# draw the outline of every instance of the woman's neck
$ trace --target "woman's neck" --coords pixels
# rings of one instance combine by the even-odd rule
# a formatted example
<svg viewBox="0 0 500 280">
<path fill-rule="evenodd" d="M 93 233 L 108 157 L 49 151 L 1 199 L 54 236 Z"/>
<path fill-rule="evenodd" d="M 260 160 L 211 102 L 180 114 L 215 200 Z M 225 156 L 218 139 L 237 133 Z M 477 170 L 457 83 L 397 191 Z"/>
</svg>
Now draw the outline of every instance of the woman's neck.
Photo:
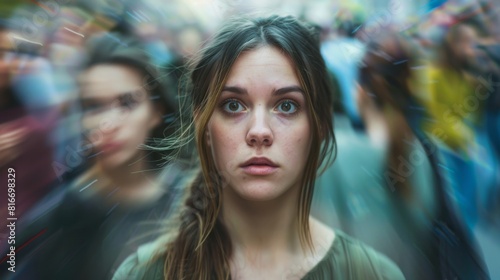
<svg viewBox="0 0 500 280">
<path fill-rule="evenodd" d="M 271 201 L 249 201 L 242 198 L 229 187 L 224 189 L 223 200 L 222 219 L 232 242 L 232 253 L 230 258 L 231 274 L 233 279 L 276 279 L 289 273 L 290 267 L 296 267 L 304 258 L 304 252 L 301 247 L 298 231 L 299 227 L 296 208 L 298 195 L 287 193 L 278 198 Z"/>
<path fill-rule="evenodd" d="M 148 203 L 158 198 L 162 191 L 162 189 L 156 179 L 156 175 L 152 172 L 147 170 L 147 163 L 143 160 L 134 162 L 133 164 L 124 164 L 120 166 L 112 168 L 105 168 L 98 162 L 89 173 L 93 177 L 97 179 L 96 186 L 98 193 L 107 197 L 112 201 L 128 204 L 139 204 Z M 110 192 L 114 195 L 109 196 Z"/>
<path fill-rule="evenodd" d="M 230 188 L 225 188 L 223 195 L 223 205 L 222 214 L 223 222 L 229 233 L 233 246 L 236 250 L 241 249 L 249 253 L 253 251 L 258 252 L 269 251 L 295 251 L 300 249 L 300 241 L 298 233 L 299 228 L 297 214 L 298 192 L 298 188 L 290 190 L 291 191 L 271 201 L 249 201 L 242 198 Z"/>
<path fill-rule="evenodd" d="M 145 166 L 142 162 L 137 162 L 133 164 L 124 164 L 118 167 L 110 168 L 106 168 L 102 166 L 98 166 L 100 174 L 106 177 L 112 184 L 121 188 L 135 188 L 138 184 L 140 185 L 144 181 L 146 177 Z"/>
<path fill-rule="evenodd" d="M 285 275 L 289 277 L 301 278 L 316 265 L 320 262 L 327 253 L 333 242 L 335 235 L 333 231 L 313 218 L 309 219 L 312 248 L 302 246 L 299 236 L 299 226 L 297 209 L 298 187 L 295 194 L 285 195 L 273 201 L 259 202 L 245 200 L 237 196 L 229 187 L 224 190 L 223 201 L 222 218 L 232 242 L 231 269 L 231 276 L 236 279 L 274 279 L 281 278 Z"/>
</svg>

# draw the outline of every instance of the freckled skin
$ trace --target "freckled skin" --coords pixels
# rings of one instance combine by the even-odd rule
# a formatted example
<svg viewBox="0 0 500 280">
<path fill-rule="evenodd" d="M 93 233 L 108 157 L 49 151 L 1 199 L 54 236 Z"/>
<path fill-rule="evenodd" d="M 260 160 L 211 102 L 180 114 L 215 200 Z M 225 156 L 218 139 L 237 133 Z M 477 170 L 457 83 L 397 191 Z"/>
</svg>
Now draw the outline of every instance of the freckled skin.
<svg viewBox="0 0 500 280">
<path fill-rule="evenodd" d="M 278 89 L 295 86 L 300 89 L 300 82 L 294 71 L 294 66 L 290 60 L 276 49 L 266 46 L 242 54 L 232 67 L 225 87 L 236 87 L 244 89 L 246 93 L 237 93 L 226 90 L 222 92 L 215 110 L 208 125 L 208 142 L 211 148 L 218 171 L 228 183 L 228 190 L 237 196 L 246 200 L 257 201 L 270 201 L 299 188 L 311 144 L 311 128 L 305 97 L 301 91 L 295 90 L 281 94 L 274 94 Z M 278 165 L 276 171 L 269 175 L 259 176 L 246 174 L 241 167 L 242 163 L 253 157 L 266 157 Z M 232 112 L 231 108 L 238 108 L 237 112 Z"/>
</svg>

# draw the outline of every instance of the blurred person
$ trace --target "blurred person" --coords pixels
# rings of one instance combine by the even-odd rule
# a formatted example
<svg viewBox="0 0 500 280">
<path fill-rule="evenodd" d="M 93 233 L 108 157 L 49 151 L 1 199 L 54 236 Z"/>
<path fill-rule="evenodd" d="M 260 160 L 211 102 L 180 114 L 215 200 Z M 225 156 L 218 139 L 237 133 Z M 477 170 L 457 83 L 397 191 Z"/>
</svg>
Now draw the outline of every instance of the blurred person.
<svg viewBox="0 0 500 280">
<path fill-rule="evenodd" d="M 78 97 L 78 86 L 76 77 L 78 76 L 79 67 L 83 62 L 85 55 L 85 44 L 86 40 L 95 34 L 99 34 L 107 31 L 112 28 L 115 23 L 113 19 L 100 14 L 94 13 L 82 4 L 74 2 L 59 6 L 57 16 L 53 21 L 54 29 L 50 37 L 50 43 L 48 47 L 48 56 L 54 67 L 54 77 L 58 94 L 60 98 L 62 107 L 62 115 L 59 120 L 56 137 L 57 142 L 56 161 L 54 169 L 60 179 L 67 178 L 71 170 L 65 168 L 61 168 L 61 164 L 68 166 L 67 159 L 68 154 L 77 149 L 78 144 L 82 141 L 81 136 L 81 127 L 79 118 Z"/>
<path fill-rule="evenodd" d="M 7 181 L 7 170 L 13 167 L 16 171 L 16 190 L 15 217 L 20 217 L 27 211 L 42 197 L 51 190 L 50 185 L 55 178 L 55 174 L 51 168 L 54 144 L 51 139 L 51 135 L 58 117 L 59 111 L 57 98 L 55 94 L 50 65 L 47 60 L 37 54 L 40 46 L 31 42 L 19 40 L 19 31 L 10 21 L 2 20 L 0 24 L 0 164 L 2 180 Z M 7 214 L 7 191 L 0 193 L 1 204 L 0 213 L 5 220 Z M 4 241 L 4 233 L 6 229 L 2 228 L 0 232 L 0 239 Z M 6 245 L 6 242 L 1 242 L 1 248 Z"/>
<path fill-rule="evenodd" d="M 84 44 L 87 36 L 91 36 L 92 33 L 88 34 L 85 28 L 92 19 L 92 15 L 87 11 L 78 6 L 62 6 L 57 17 L 54 22 L 54 31 L 51 37 L 51 41 L 49 53 L 52 62 L 57 66 L 65 66 L 74 69 L 82 63 L 84 49 Z"/>
<path fill-rule="evenodd" d="M 491 95 L 486 103 L 485 110 L 485 120 L 486 132 L 495 160 L 494 172 L 496 172 L 495 182 L 493 184 L 491 192 L 484 192 L 485 196 L 483 196 L 481 201 L 485 201 L 485 209 L 486 211 L 481 214 L 486 214 L 487 218 L 492 222 L 498 226 L 500 226 L 500 38 L 494 43 L 480 46 L 484 51 L 488 59 L 489 59 L 494 63 L 492 71 L 487 71 L 492 68 L 483 69 L 483 77 L 487 77 L 488 81 L 482 85 L 486 88 L 481 90 L 487 90 Z"/>
<path fill-rule="evenodd" d="M 131 2 L 126 6 L 128 18 L 133 22 L 133 32 L 141 41 L 145 47 L 145 49 L 153 59 L 153 64 L 163 67 L 171 63 L 174 58 L 171 48 L 168 43 L 163 37 L 165 33 L 172 29 L 175 24 L 168 22 L 171 18 L 167 19 L 163 18 L 166 16 L 163 11 L 152 5 L 147 3 L 137 1 L 134 3 Z M 181 25 L 184 23 L 176 22 L 177 25 Z"/>
<path fill-rule="evenodd" d="M 419 92 L 421 85 L 412 67 L 418 66 L 418 60 L 414 56 L 416 52 L 409 42 L 399 35 L 386 33 L 369 43 L 360 73 L 360 83 L 359 104 L 370 137 L 383 139 L 386 144 L 386 165 L 382 174 L 385 191 L 385 202 L 379 211 L 383 211 L 389 218 L 392 226 L 403 243 L 407 254 L 397 258 L 398 263 L 410 260 L 409 267 L 414 267 L 404 275 L 410 279 L 489 279 L 488 273 L 473 238 L 466 229 L 462 219 L 454 210 L 452 200 L 448 193 L 443 171 L 440 151 L 419 127 L 421 119 L 427 117 L 422 112 L 422 100 Z M 405 273 L 405 264 L 400 264 Z"/>
<path fill-rule="evenodd" d="M 440 145 L 440 149 L 443 156 L 445 166 L 450 170 L 448 179 L 459 210 L 465 219 L 468 228 L 473 229 L 478 220 L 479 194 L 483 185 L 481 180 L 485 178 L 477 173 L 477 168 L 480 161 L 481 145 L 479 131 L 483 118 L 487 91 L 477 91 L 481 81 L 478 71 L 482 66 L 478 62 L 478 52 L 476 46 L 478 38 L 476 30 L 467 24 L 459 23 L 452 26 L 447 32 L 437 50 L 437 55 L 434 61 L 428 66 L 427 83 L 428 99 L 425 104 L 430 113 L 431 118 L 423 124 L 424 130 L 431 134 Z"/>
<path fill-rule="evenodd" d="M 474 127 L 475 129 L 477 142 L 488 151 L 493 151 L 493 153 L 483 153 L 478 157 L 480 166 L 486 166 L 483 168 L 478 168 L 478 176 L 479 180 L 478 185 L 479 191 L 478 205 L 481 218 L 486 218 L 486 223 L 500 225 L 500 113 L 500 37 L 497 37 L 494 23 L 498 21 L 498 16 L 493 14 L 494 8 L 493 4 L 488 1 L 481 1 L 483 6 L 472 12 L 467 11 L 459 16 L 459 20 L 469 25 L 474 29 L 478 36 L 474 46 L 476 55 L 474 67 L 466 70 L 480 81 L 475 90 L 475 94 L 483 99 L 482 121 L 477 123 Z"/>
<path fill-rule="evenodd" d="M 482 10 L 482 12 L 484 15 L 488 28 L 491 33 L 492 37 L 494 37 L 497 42 L 500 38 L 500 30 L 497 28 L 500 23 L 500 18 L 498 15 L 498 11 L 500 10 L 500 6 L 498 2 L 497 1 L 489 0 L 480 0 L 479 2 L 481 6 Z"/>
<path fill-rule="evenodd" d="M 50 5 L 44 7 L 38 6 L 31 3 L 22 3 L 15 8 L 11 15 L 9 15 L 8 20 L 10 26 L 16 33 L 16 46 L 18 45 L 22 48 L 36 52 L 40 56 L 47 57 L 47 52 L 50 45 L 50 37 L 53 31 L 53 24 L 56 14 L 52 9 L 54 6 Z"/>
<path fill-rule="evenodd" d="M 165 79 L 157 69 L 150 67 L 150 59 L 136 40 L 114 34 L 104 34 L 88 40 L 86 47 L 88 56 L 79 79 L 83 134 L 87 140 L 81 148 L 81 155 L 86 157 L 85 168 L 74 180 L 64 183 L 40 202 L 26 218 L 23 226 L 18 232 L 18 242 L 27 246 L 19 253 L 19 266 L 14 274 L 9 274 L 7 279 L 107 279 L 114 273 L 114 269 L 143 242 L 154 236 L 162 221 L 169 216 L 179 198 L 181 182 L 184 178 L 182 164 L 167 161 L 174 156 L 158 147 L 165 136 L 172 132 L 176 106 L 166 96 L 173 93 L 165 91 Z M 120 44 L 114 38 L 120 38 Z M 146 150 L 145 145 L 152 147 Z"/>
<path fill-rule="evenodd" d="M 135 33 L 145 47 L 145 50 L 153 59 L 152 63 L 157 67 L 161 69 L 164 73 L 168 73 L 172 85 L 178 85 L 184 69 L 186 58 L 182 57 L 180 53 L 176 53 L 171 46 L 170 38 L 166 38 L 168 33 L 170 32 L 171 26 L 165 27 L 165 23 L 160 20 L 160 14 L 156 11 L 152 11 L 143 7 L 137 7 L 137 12 L 135 8 L 133 13 L 140 14 L 147 14 L 147 18 L 143 18 L 135 27 Z M 172 88 L 168 90 L 174 92 L 178 89 Z M 178 42 L 179 40 L 174 39 L 173 42 Z"/>
<path fill-rule="evenodd" d="M 352 13 L 348 11 L 344 11 L 338 19 L 337 24 L 335 37 L 324 41 L 321 46 L 321 52 L 324 58 L 329 71 L 336 77 L 340 90 L 341 101 L 345 110 L 353 125 L 358 128 L 361 124 L 361 119 L 355 102 L 356 90 L 355 86 L 358 76 L 358 67 L 364 52 L 364 45 L 357 37 L 357 32 L 362 27 L 363 23 L 361 18 L 357 17 Z"/>
<path fill-rule="evenodd" d="M 500 7 L 495 1 L 487 0 L 476 0 L 469 3 L 464 3 L 459 11 L 454 15 L 456 23 L 464 23 L 473 27 L 481 38 L 480 41 L 488 41 L 492 43 L 494 37 L 498 37 L 498 28 L 496 28 L 499 22 L 498 15 L 495 13 Z M 484 36 L 491 37 L 488 39 Z"/>
<path fill-rule="evenodd" d="M 310 216 L 310 207 L 315 178 L 320 167 L 333 159 L 335 148 L 332 120 L 332 96 L 328 74 L 320 52 L 315 29 L 290 17 L 271 16 L 266 18 L 236 19 L 226 24 L 206 47 L 193 67 L 187 93 L 192 100 L 189 108 L 193 113 L 194 137 L 199 153 L 201 170 L 192 182 L 185 205 L 174 223 L 177 227 L 155 242 L 142 247 L 122 264 L 113 279 L 273 279 L 284 278 L 319 279 L 403 279 L 400 271 L 392 262 L 372 249 L 338 231 L 333 230 Z M 188 121 L 185 128 L 193 126 Z"/>
<path fill-rule="evenodd" d="M 466 114 L 455 110 L 452 106 L 456 103 L 461 103 L 474 93 L 474 80 L 466 70 L 474 68 L 475 53 L 473 45 L 477 37 L 475 30 L 464 24 L 457 24 L 450 28 L 446 34 L 437 50 L 435 62 L 429 68 L 429 109 L 436 121 L 429 124 L 427 130 L 444 141 L 447 146 L 454 150 L 465 154 L 473 141 L 473 133 L 468 122 L 477 120 L 478 112 L 470 112 L 473 114 Z M 447 137 L 441 137 L 438 132 L 442 132 Z M 449 115 L 444 112 L 449 112 Z"/>
<path fill-rule="evenodd" d="M 435 48 L 450 26 L 456 22 L 450 10 L 449 6 L 454 7 L 455 5 L 449 2 L 445 3 L 440 3 L 439 6 L 435 7 L 427 12 L 417 24 L 418 31 L 421 36 L 421 42 L 426 49 L 431 49 Z"/>
<path fill-rule="evenodd" d="M 500 269 L 496 264 L 500 248 L 498 237 L 500 233 L 500 110 L 500 43 L 494 23 L 498 21 L 493 4 L 489 1 L 478 1 L 485 6 L 467 8 L 457 16 L 459 21 L 471 27 L 477 35 L 474 45 L 475 59 L 473 66 L 465 70 L 478 81 L 473 95 L 481 102 L 479 110 L 481 121 L 471 124 L 475 134 L 475 144 L 478 148 L 474 160 L 474 171 L 477 177 L 475 191 L 477 201 L 473 210 L 477 211 L 477 222 L 470 224 L 472 230 L 484 252 L 485 260 L 488 265 L 492 279 L 500 278 Z M 461 207 L 466 211 L 470 211 L 465 207 Z"/>
<path fill-rule="evenodd" d="M 155 58 L 155 65 L 167 65 L 172 62 L 173 58 L 172 51 L 168 47 L 166 43 L 162 41 L 160 37 L 162 32 L 161 28 L 160 23 L 156 22 L 147 22 L 140 24 L 137 28 L 137 34 L 141 39 L 141 40 L 146 46 L 147 51 Z"/>
</svg>

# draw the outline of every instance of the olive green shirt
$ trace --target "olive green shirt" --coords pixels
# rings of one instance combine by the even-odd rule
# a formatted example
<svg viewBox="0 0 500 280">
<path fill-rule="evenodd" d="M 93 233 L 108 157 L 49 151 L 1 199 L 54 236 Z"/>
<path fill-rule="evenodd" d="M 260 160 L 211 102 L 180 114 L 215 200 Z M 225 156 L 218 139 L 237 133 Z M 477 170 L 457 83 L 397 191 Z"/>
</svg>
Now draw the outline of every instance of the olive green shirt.
<svg viewBox="0 0 500 280">
<path fill-rule="evenodd" d="M 367 246 L 341 232 L 336 232 L 336 237 L 327 253 L 320 262 L 301 279 L 307 280 L 326 279 L 392 279 L 405 279 L 401 271 L 391 260 Z M 158 246 L 153 243 L 149 243 L 139 248 L 137 252 L 125 260 L 114 275 L 113 280 L 163 280 L 163 274 L 164 260 L 158 260 L 151 262 L 154 253 Z"/>
</svg>

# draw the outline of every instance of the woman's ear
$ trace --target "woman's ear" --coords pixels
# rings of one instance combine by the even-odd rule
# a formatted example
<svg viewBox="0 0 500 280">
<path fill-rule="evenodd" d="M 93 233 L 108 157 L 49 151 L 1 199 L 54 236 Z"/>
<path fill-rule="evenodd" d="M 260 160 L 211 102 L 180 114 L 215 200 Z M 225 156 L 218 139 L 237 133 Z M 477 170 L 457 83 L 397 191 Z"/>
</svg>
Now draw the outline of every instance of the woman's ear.
<svg viewBox="0 0 500 280">
<path fill-rule="evenodd" d="M 205 132 L 205 140 L 208 147 L 211 147 L 211 142 L 210 131 L 208 127 L 207 128 Z"/>
</svg>

